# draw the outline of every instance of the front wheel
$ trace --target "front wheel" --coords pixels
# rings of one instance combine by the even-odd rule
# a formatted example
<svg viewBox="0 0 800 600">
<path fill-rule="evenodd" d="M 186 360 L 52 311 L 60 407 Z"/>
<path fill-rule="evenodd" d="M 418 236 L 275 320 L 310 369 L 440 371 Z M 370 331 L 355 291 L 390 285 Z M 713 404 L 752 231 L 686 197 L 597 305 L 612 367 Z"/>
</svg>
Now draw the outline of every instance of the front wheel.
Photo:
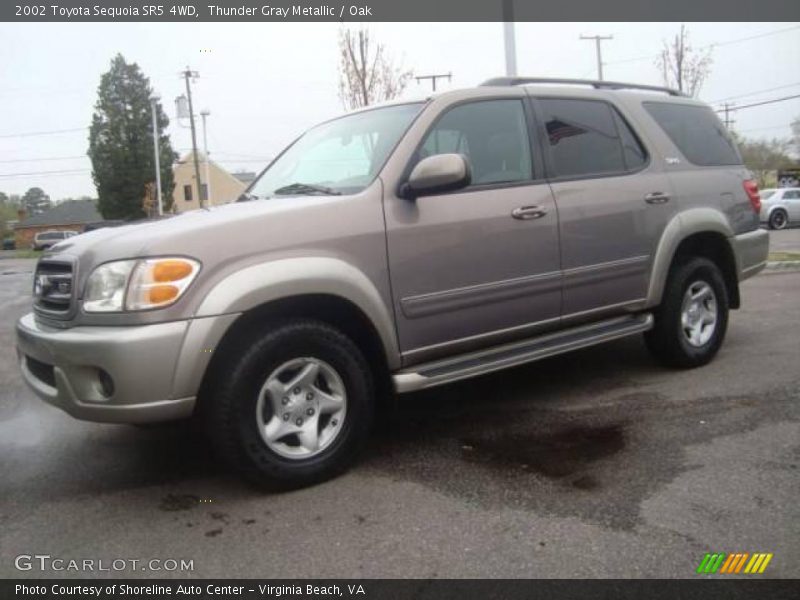
<svg viewBox="0 0 800 600">
<path fill-rule="evenodd" d="M 727 327 L 729 306 L 726 286 L 719 268 L 712 261 L 702 258 L 694 258 L 673 269 L 667 282 L 661 305 L 655 313 L 655 327 L 645 334 L 646 345 L 658 359 L 670 366 L 688 368 L 701 366 L 711 361 L 718 351 L 724 339 Z"/>
<path fill-rule="evenodd" d="M 307 320 L 298 320 L 282 324 L 245 345 L 240 355 L 230 362 L 231 367 L 213 397 L 208 422 L 211 434 L 224 457 L 250 480 L 273 489 L 291 489 L 323 481 L 341 472 L 353 461 L 366 438 L 373 419 L 373 388 L 371 372 L 359 348 L 341 332 L 323 323 Z"/>
</svg>

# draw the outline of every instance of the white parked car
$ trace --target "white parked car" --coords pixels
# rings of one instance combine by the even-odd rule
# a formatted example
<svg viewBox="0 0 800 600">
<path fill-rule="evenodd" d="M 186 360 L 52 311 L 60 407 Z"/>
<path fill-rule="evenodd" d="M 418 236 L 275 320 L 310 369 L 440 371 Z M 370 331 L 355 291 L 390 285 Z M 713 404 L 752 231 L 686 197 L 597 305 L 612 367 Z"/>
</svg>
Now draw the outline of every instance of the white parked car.
<svg viewBox="0 0 800 600">
<path fill-rule="evenodd" d="M 800 188 L 794 187 L 789 188 L 775 188 L 762 190 L 760 194 L 762 200 L 760 215 L 760 221 L 767 224 L 770 229 L 782 229 L 791 223 L 796 223 L 800 222 Z"/>
<path fill-rule="evenodd" d="M 70 231 L 47 230 L 49 231 L 40 232 L 35 235 L 33 243 L 33 250 L 45 250 L 58 243 L 73 236 L 77 235 L 78 232 Z"/>
</svg>

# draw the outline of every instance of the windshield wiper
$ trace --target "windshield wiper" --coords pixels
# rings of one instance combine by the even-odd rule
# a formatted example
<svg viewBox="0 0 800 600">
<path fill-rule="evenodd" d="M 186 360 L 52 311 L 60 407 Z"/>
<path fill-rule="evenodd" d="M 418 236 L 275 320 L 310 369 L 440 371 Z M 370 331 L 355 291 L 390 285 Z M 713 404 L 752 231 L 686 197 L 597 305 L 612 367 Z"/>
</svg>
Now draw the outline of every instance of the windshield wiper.
<svg viewBox="0 0 800 600">
<path fill-rule="evenodd" d="M 236 202 L 242 202 L 261 199 L 261 197 L 255 194 L 247 192 L 243 192 L 237 199 Z"/>
<path fill-rule="evenodd" d="M 341 195 L 341 193 L 331 188 L 319 185 L 299 183 L 292 183 L 292 184 L 281 187 L 272 192 L 277 195 L 306 194 Z"/>
</svg>

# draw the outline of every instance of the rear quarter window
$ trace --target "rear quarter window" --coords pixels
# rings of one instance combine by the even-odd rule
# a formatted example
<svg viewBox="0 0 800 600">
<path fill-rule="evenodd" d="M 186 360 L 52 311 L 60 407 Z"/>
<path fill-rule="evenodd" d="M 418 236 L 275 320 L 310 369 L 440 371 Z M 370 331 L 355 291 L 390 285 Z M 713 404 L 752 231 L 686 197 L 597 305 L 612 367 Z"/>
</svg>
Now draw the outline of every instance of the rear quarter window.
<svg viewBox="0 0 800 600">
<path fill-rule="evenodd" d="M 661 128 L 678 148 L 688 161 L 699 166 L 742 165 L 742 159 L 734 142 L 711 108 L 702 106 L 660 102 L 644 102 L 644 107 Z"/>
</svg>

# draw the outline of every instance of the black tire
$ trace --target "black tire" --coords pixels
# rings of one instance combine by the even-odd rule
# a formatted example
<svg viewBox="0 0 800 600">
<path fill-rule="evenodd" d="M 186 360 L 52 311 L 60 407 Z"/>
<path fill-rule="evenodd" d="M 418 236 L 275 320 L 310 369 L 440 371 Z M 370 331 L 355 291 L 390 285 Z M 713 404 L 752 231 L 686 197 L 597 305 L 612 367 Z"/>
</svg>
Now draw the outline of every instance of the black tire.
<svg viewBox="0 0 800 600">
<path fill-rule="evenodd" d="M 367 438 L 373 421 L 374 399 L 372 375 L 362 352 L 349 338 L 329 325 L 311 320 L 291 320 L 269 327 L 268 333 L 251 337 L 218 373 L 218 379 L 204 412 L 205 427 L 222 457 L 250 481 L 267 489 L 280 490 L 294 489 L 321 482 L 341 473 L 353 462 Z M 257 423 L 256 410 L 259 392 L 269 376 L 281 365 L 299 357 L 313 357 L 330 365 L 342 379 L 346 393 L 346 415 L 334 440 L 318 454 L 307 458 L 287 458 L 273 451 L 262 437 Z"/>
<path fill-rule="evenodd" d="M 781 209 L 773 211 L 769 218 L 769 228 L 775 230 L 780 230 L 785 228 L 788 224 L 788 216 L 786 212 Z"/>
<path fill-rule="evenodd" d="M 724 339 L 727 327 L 729 307 L 728 293 L 721 271 L 712 261 L 704 258 L 692 258 L 673 265 L 665 288 L 661 304 L 655 312 L 654 328 L 645 334 L 645 341 L 652 354 L 663 363 L 669 366 L 681 368 L 695 368 L 709 363 L 717 353 Z M 705 282 L 710 286 L 716 297 L 716 307 L 717 317 L 716 324 L 710 339 L 698 346 L 692 345 L 685 334 L 682 322 L 682 307 L 684 296 L 689 288 L 698 282 Z"/>
</svg>

